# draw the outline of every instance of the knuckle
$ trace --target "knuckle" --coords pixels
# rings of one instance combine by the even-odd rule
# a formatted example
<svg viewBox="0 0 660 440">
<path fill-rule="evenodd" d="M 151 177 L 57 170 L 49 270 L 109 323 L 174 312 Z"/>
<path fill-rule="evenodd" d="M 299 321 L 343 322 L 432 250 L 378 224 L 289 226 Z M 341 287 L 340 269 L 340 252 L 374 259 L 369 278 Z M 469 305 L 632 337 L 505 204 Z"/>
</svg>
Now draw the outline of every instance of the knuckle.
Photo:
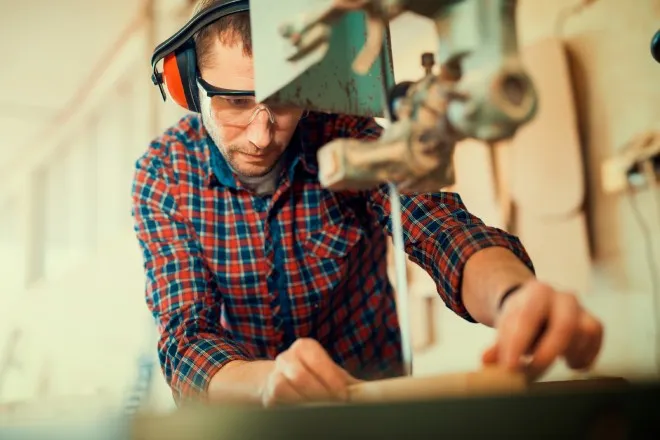
<svg viewBox="0 0 660 440">
<path fill-rule="evenodd" d="M 549 284 L 544 282 L 538 281 L 534 281 L 530 286 L 534 289 L 532 290 L 538 294 L 544 295 L 551 294 L 554 290 Z"/>
<path fill-rule="evenodd" d="M 578 321 L 574 315 L 570 314 L 564 314 L 556 320 L 555 325 L 554 333 L 559 337 L 567 341 L 572 339 L 578 329 Z"/>
<path fill-rule="evenodd" d="M 562 318 L 557 321 L 557 329 L 560 334 L 570 336 L 575 333 L 578 325 L 577 321 L 574 315 L 568 314 L 564 314 Z"/>
<path fill-rule="evenodd" d="M 302 339 L 297 339 L 291 346 L 291 351 L 292 349 L 295 353 L 299 353 L 307 351 L 315 347 L 315 342 L 313 339 L 307 338 L 300 338 Z"/>
<path fill-rule="evenodd" d="M 292 382 L 298 384 L 304 382 L 307 376 L 306 372 L 304 369 L 297 367 L 292 367 L 288 379 Z"/>
<path fill-rule="evenodd" d="M 284 352 L 275 357 L 275 369 L 278 371 L 282 371 L 288 363 L 288 356 L 287 352 Z"/>
</svg>

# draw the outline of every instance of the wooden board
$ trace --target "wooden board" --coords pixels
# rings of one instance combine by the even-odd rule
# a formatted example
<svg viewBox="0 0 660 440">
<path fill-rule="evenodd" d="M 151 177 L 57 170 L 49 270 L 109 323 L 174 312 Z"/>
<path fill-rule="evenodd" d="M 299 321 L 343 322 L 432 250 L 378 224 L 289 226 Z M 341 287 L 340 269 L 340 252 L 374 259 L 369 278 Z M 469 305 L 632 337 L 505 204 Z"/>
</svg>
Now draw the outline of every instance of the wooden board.
<svg viewBox="0 0 660 440">
<path fill-rule="evenodd" d="M 498 367 L 486 367 L 476 371 L 448 373 L 421 377 L 401 377 L 390 379 L 363 382 L 349 387 L 349 403 L 373 403 L 433 400 L 450 397 L 519 395 L 523 393 L 533 392 L 537 393 L 551 391 L 589 390 L 594 391 L 614 390 L 629 387 L 630 383 L 622 377 L 589 377 L 577 380 L 573 380 L 538 382 L 529 381 L 523 373 L 507 371 Z"/>
<path fill-rule="evenodd" d="M 534 120 L 519 130 L 512 142 L 512 192 L 515 202 L 523 209 L 538 216 L 566 216 L 581 209 L 585 195 L 583 164 L 571 78 L 567 57 L 562 42 L 554 38 L 548 38 L 521 49 L 522 59 L 535 84 L 539 95 L 539 111 Z"/>
<path fill-rule="evenodd" d="M 351 403 L 377 403 L 403 401 L 418 401 L 428 399 L 437 399 L 442 397 L 480 395 L 497 395 L 519 393 L 527 391 L 527 382 L 524 375 L 510 372 L 495 368 L 485 368 L 479 371 L 460 373 L 453 373 L 424 377 L 403 377 L 383 380 L 363 382 L 349 387 L 349 399 Z"/>
<path fill-rule="evenodd" d="M 590 280 L 591 272 L 586 220 L 583 212 L 565 218 L 555 219 L 545 219 L 537 217 L 528 211 L 520 210 L 516 214 L 517 233 L 528 252 L 536 268 L 538 278 L 542 281 L 547 282 L 560 289 L 566 289 L 579 293 L 584 293 L 590 290 Z"/>
</svg>

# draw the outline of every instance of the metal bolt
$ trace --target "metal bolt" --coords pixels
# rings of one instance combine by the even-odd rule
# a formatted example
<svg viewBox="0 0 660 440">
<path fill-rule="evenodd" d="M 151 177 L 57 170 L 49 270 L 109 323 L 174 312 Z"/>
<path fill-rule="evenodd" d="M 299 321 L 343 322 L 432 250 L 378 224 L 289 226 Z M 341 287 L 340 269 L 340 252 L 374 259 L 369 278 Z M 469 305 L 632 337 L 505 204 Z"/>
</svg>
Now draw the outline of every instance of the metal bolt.
<svg viewBox="0 0 660 440">
<path fill-rule="evenodd" d="M 421 59 L 421 63 L 425 70 L 427 75 L 432 73 L 432 70 L 435 64 L 434 54 L 430 52 L 425 52 L 427 53 L 423 53 Z"/>
</svg>

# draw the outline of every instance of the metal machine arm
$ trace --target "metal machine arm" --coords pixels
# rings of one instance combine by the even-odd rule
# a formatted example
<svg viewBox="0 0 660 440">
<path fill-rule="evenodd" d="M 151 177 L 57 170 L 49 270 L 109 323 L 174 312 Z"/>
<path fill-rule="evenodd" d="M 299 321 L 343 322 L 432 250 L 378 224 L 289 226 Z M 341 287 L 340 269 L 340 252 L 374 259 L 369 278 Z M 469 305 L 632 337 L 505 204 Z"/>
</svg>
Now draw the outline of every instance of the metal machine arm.
<svg viewBox="0 0 660 440">
<path fill-rule="evenodd" d="M 393 121 L 378 141 L 361 141 L 353 139 L 338 139 L 322 147 L 318 154 L 321 184 L 331 189 L 356 189 L 373 187 L 391 181 L 404 193 L 434 191 L 454 183 L 453 154 L 456 142 L 466 138 L 474 138 L 489 142 L 511 138 L 518 128 L 533 118 L 537 107 L 537 96 L 532 82 L 521 64 L 518 54 L 516 27 L 516 0 L 334 0 L 317 12 L 282 26 L 282 33 L 297 49 L 291 59 L 296 59 L 327 39 L 334 20 L 350 10 L 365 10 L 369 29 L 365 47 L 355 60 L 352 68 L 358 73 L 367 71 L 381 50 L 387 22 L 407 10 L 434 20 L 439 42 L 438 57 L 441 72 L 437 75 L 429 72 L 417 82 L 398 85 L 389 92 L 388 100 Z"/>
</svg>

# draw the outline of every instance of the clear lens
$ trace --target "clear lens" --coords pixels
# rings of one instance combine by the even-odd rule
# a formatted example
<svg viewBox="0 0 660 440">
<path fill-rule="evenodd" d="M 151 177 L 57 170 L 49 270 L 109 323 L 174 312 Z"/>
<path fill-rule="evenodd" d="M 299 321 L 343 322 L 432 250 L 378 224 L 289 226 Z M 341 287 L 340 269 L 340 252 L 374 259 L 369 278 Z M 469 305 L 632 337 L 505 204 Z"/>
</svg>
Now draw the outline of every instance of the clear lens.
<svg viewBox="0 0 660 440">
<path fill-rule="evenodd" d="M 229 125 L 245 127 L 251 123 L 259 111 L 263 111 L 267 112 L 271 122 L 280 125 L 286 125 L 296 118 L 296 109 L 287 107 L 270 107 L 256 102 L 256 98 L 248 96 L 244 97 L 238 96 L 214 96 L 212 99 L 212 106 L 215 114 L 219 122 L 225 125 Z"/>
</svg>

